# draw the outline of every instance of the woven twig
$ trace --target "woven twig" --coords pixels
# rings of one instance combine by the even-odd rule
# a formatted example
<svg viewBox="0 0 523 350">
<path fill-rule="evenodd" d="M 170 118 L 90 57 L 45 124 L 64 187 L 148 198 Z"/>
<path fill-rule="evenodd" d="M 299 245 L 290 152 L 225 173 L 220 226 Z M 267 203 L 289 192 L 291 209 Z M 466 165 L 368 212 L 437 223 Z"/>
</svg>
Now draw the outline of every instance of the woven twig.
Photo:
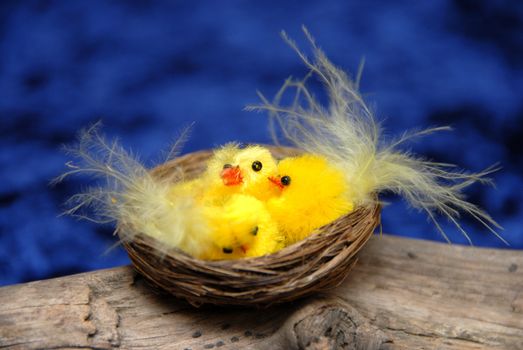
<svg viewBox="0 0 523 350">
<path fill-rule="evenodd" d="M 148 236 L 138 235 L 131 241 L 123 243 L 136 270 L 154 285 L 197 306 L 205 304 L 255 306 L 263 306 L 290 301 L 306 296 L 318 291 L 335 287 L 343 281 L 356 261 L 356 254 L 369 239 L 380 220 L 380 205 L 367 208 L 361 207 L 349 214 L 321 228 L 309 237 L 274 254 L 253 258 L 217 261 L 206 261 L 197 259 L 175 249 L 166 253 L 160 253 L 154 247 L 159 244 Z M 164 164 L 153 170 L 155 176 L 166 177 L 176 168 L 181 169 L 188 178 L 195 177 L 204 170 L 206 160 L 212 155 L 212 151 L 202 151 L 186 155 Z M 298 154 L 294 148 L 271 147 L 271 151 L 276 158 Z"/>
</svg>

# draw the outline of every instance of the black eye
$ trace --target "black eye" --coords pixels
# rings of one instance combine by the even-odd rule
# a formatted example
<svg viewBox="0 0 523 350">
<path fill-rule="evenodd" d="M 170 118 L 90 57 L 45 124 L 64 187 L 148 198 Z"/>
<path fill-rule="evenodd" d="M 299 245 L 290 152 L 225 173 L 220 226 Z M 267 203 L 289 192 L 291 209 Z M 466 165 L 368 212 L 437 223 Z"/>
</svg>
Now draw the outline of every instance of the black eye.
<svg viewBox="0 0 523 350">
<path fill-rule="evenodd" d="M 290 185 L 291 181 L 291 178 L 288 176 L 283 176 L 280 181 L 282 185 L 286 186 Z"/>
<path fill-rule="evenodd" d="M 228 254 L 229 254 L 233 253 L 233 249 L 231 248 L 224 248 L 222 249 L 223 253 Z"/>
<path fill-rule="evenodd" d="M 223 167 L 223 169 L 232 168 L 232 165 L 230 164 L 224 164 Z"/>
<path fill-rule="evenodd" d="M 257 172 L 261 170 L 262 168 L 262 163 L 259 161 L 254 161 L 252 164 L 252 169 Z"/>
<path fill-rule="evenodd" d="M 253 230 L 251 230 L 251 234 L 255 236 L 257 235 L 259 229 L 257 225 L 256 227 L 253 228 Z"/>
</svg>

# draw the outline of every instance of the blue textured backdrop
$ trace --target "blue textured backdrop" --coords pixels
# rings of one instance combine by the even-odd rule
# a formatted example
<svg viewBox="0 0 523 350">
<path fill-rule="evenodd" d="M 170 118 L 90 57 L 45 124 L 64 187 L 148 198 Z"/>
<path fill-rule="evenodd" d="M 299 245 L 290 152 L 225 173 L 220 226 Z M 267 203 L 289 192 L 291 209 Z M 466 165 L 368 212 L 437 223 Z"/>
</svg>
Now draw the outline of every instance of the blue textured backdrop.
<svg viewBox="0 0 523 350">
<path fill-rule="evenodd" d="M 367 57 L 362 87 L 389 131 L 451 123 L 457 131 L 432 137 L 415 146 L 416 150 L 432 158 L 477 171 L 499 160 L 505 169 L 495 175 L 498 189 L 477 187 L 468 192 L 473 201 L 483 206 L 505 227 L 504 236 L 514 248 L 523 248 L 521 138 L 523 134 L 523 30 L 523 2 L 483 1 L 352 2 L 332 1 L 199 2 L 95 1 L 2 1 L 0 5 L 0 285 L 33 280 L 128 263 L 127 257 L 120 248 L 104 256 L 103 251 L 114 242 L 111 227 L 102 227 L 58 216 L 62 202 L 86 183 L 76 178 L 51 189 L 47 182 L 63 171 L 66 159 L 59 146 L 73 141 L 77 130 L 101 118 L 109 136 L 118 136 L 152 165 L 180 127 L 196 120 L 193 136 L 184 151 L 208 148 L 230 141 L 269 142 L 264 118 L 242 111 L 244 104 L 256 102 L 256 88 L 271 96 L 288 75 L 301 76 L 305 68 L 277 35 L 282 28 L 303 45 L 300 25 L 306 24 L 334 63 L 354 72 L 361 57 Z M 442 239 L 420 214 L 410 212 L 391 198 L 392 204 L 384 210 L 383 224 L 385 232 L 435 240 Z M 503 248 L 502 242 L 465 218 L 475 244 Z M 455 230 L 450 234 L 456 243 L 466 242 Z"/>
</svg>

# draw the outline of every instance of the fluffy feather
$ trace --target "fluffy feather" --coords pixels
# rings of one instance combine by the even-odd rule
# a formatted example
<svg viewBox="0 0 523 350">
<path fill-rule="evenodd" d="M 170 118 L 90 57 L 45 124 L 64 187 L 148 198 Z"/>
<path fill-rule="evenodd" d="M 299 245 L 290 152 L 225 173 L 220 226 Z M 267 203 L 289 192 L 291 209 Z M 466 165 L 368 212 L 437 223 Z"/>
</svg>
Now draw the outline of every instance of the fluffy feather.
<svg viewBox="0 0 523 350">
<path fill-rule="evenodd" d="M 315 155 L 307 154 L 298 157 L 286 158 L 278 164 L 279 177 L 272 180 L 280 190 L 279 195 L 267 200 L 267 208 L 278 225 L 279 230 L 285 235 L 286 244 L 292 244 L 307 237 L 316 229 L 337 219 L 353 210 L 353 203 L 348 200 L 347 192 L 349 189 L 341 171 L 329 164 L 325 158 Z M 282 180 L 286 176 L 288 180 L 286 185 L 282 185 Z"/>
<path fill-rule="evenodd" d="M 206 169 L 202 175 L 195 179 L 179 182 L 174 185 L 172 190 L 176 191 L 181 188 L 185 191 L 191 192 L 198 201 L 210 205 L 222 204 L 225 199 L 234 194 L 240 192 L 239 186 L 225 186 L 221 178 L 220 174 L 225 164 L 229 164 L 233 162 L 235 157 L 240 150 L 239 144 L 232 142 L 224 145 L 214 151 L 212 156 L 207 162 Z"/>
<path fill-rule="evenodd" d="M 486 212 L 466 200 L 462 190 L 476 182 L 485 183 L 489 182 L 487 176 L 497 169 L 489 168 L 478 173 L 469 173 L 460 171 L 450 165 L 431 162 L 399 148 L 406 141 L 448 128 L 436 128 L 406 133 L 397 139 L 391 140 L 386 139 L 372 112 L 358 90 L 359 75 L 353 82 L 342 70 L 334 66 L 316 45 L 311 35 L 303 28 L 304 32 L 311 44 L 314 55 L 313 60 L 309 60 L 283 32 L 283 37 L 295 51 L 309 69 L 309 73 L 301 80 L 288 79 L 271 103 L 260 93 L 263 104 L 256 106 L 252 106 L 247 109 L 261 109 L 269 111 L 271 130 L 274 139 L 278 144 L 277 132 L 278 128 L 285 140 L 309 153 L 321 155 L 334 165 L 343 171 L 347 182 L 350 186 L 349 199 L 358 205 L 366 205 L 375 201 L 374 194 L 387 191 L 401 195 L 412 207 L 426 212 L 441 234 L 449 241 L 447 236 L 438 223 L 435 214 L 440 214 L 449 219 L 470 242 L 470 238 L 458 221 L 460 213 L 469 214 L 506 243 L 493 228 L 501 228 Z M 311 76 L 316 76 L 325 86 L 328 96 L 328 106 L 322 106 L 307 89 L 306 81 Z M 281 106 L 282 95 L 290 89 L 295 89 L 293 103 L 288 106 Z"/>
<path fill-rule="evenodd" d="M 60 181 L 69 175 L 82 174 L 105 179 L 105 185 L 74 195 L 66 204 L 70 207 L 65 213 L 100 223 L 117 222 L 120 229 L 120 239 L 131 240 L 136 234 L 143 233 L 155 238 L 160 242 L 157 249 L 163 252 L 174 246 L 194 256 L 199 256 L 210 248 L 210 226 L 202 219 L 204 213 L 189 191 L 182 189 L 172 192 L 172 182 L 183 181 L 183 174 L 175 170 L 170 178 L 162 180 L 153 177 L 149 172 L 134 156 L 123 149 L 117 141 L 109 142 L 98 132 L 99 124 L 80 133 L 78 142 L 75 146 L 68 148 L 68 152 L 79 160 L 78 164 L 68 163 L 70 170 L 55 180 Z"/>
<path fill-rule="evenodd" d="M 152 176 L 148 170 L 131 154 L 125 151 L 116 141 L 109 142 L 97 131 L 100 126 L 96 125 L 80 133 L 78 144 L 67 150 L 79 160 L 78 164 L 68 163 L 70 170 L 54 181 L 60 181 L 69 175 L 80 174 L 89 175 L 106 180 L 104 186 L 92 188 L 84 193 L 74 195 L 68 202 L 69 209 L 65 213 L 100 223 L 118 222 L 121 240 L 132 240 L 134 236 L 141 233 L 157 239 L 157 249 L 164 254 L 174 247 L 195 257 L 205 259 L 227 259 L 262 255 L 271 253 L 283 247 L 283 239 L 279 233 L 275 224 L 261 201 L 250 195 L 220 193 L 220 200 L 206 200 L 205 181 L 216 181 L 211 185 L 223 188 L 219 174 L 204 174 L 202 178 L 184 182 L 183 173 L 175 170 L 168 179 L 160 179 Z M 217 151 L 209 163 L 209 169 L 214 169 L 216 163 L 228 162 L 230 158 L 235 160 L 240 150 L 240 157 L 247 156 L 235 144 L 229 144 Z M 254 150 L 254 156 L 266 155 L 262 148 L 254 147 L 249 154 Z M 225 254 L 223 248 L 234 249 L 234 254 Z"/>
</svg>

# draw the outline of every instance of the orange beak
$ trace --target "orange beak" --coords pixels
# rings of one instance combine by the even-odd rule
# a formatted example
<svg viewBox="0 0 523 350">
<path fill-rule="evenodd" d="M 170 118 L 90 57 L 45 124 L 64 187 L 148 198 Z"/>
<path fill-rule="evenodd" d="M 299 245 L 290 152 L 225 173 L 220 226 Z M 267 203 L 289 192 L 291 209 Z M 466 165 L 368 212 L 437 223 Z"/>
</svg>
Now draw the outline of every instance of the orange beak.
<svg viewBox="0 0 523 350">
<path fill-rule="evenodd" d="M 281 182 L 281 178 L 279 176 L 277 177 L 272 176 L 268 177 L 268 179 L 270 182 L 276 186 L 281 190 L 283 190 L 284 186 Z"/>
<path fill-rule="evenodd" d="M 239 166 L 235 166 L 237 167 L 229 167 L 225 168 L 221 171 L 220 176 L 223 182 L 226 186 L 232 186 L 241 184 L 243 181 L 243 177 L 240 169 Z"/>
</svg>

